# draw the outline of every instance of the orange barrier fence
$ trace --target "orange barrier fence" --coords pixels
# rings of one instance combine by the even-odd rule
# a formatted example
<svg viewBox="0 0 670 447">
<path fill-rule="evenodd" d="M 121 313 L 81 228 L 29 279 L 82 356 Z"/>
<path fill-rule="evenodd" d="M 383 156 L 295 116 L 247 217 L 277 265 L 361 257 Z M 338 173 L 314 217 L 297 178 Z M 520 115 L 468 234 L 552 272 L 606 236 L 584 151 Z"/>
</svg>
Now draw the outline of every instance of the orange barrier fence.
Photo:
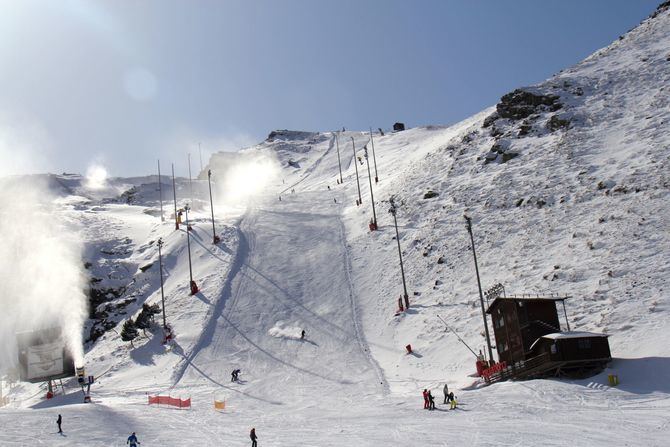
<svg viewBox="0 0 670 447">
<path fill-rule="evenodd" d="M 148 396 L 148 404 L 166 405 L 181 408 L 191 408 L 191 398 L 185 399 L 174 398 L 169 396 Z"/>
<path fill-rule="evenodd" d="M 481 376 L 486 377 L 484 378 L 488 380 L 492 374 L 494 374 L 503 370 L 507 367 L 506 362 L 503 361 L 495 364 L 489 368 L 485 369 L 481 372 Z"/>
</svg>

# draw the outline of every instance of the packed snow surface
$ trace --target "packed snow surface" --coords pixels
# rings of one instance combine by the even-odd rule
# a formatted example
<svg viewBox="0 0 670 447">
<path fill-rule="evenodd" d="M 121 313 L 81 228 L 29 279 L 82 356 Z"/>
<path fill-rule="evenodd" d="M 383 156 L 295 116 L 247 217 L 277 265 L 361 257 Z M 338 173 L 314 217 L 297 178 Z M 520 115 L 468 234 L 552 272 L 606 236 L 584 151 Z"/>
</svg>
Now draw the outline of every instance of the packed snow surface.
<svg viewBox="0 0 670 447">
<path fill-rule="evenodd" d="M 175 230 L 171 182 L 161 179 L 165 222 L 161 220 L 157 177 L 110 179 L 98 172 L 83 176 L 48 176 L 47 182 L 60 216 L 84 239 L 88 275 L 105 295 L 86 329 L 98 337 L 86 344 L 86 373 L 97 376 L 88 405 L 72 380 L 65 383 L 65 393 L 44 401 L 44 386 L 2 381 L 8 404 L 0 410 L 0 445 L 122 445 L 133 430 L 144 446 L 246 445 L 250 429 L 255 426 L 260 446 L 568 445 L 585 446 L 634 445 L 664 446 L 670 436 L 670 349 L 667 344 L 670 276 L 670 158 L 667 125 L 670 119 L 670 11 L 661 8 L 659 14 L 575 66 L 535 86 L 504 97 L 500 104 L 451 127 L 429 126 L 384 135 L 361 132 L 273 132 L 265 142 L 234 155 L 216 154 L 210 161 L 214 183 L 215 228 L 222 241 L 213 245 L 206 171 L 195 180 L 177 179 L 177 206 L 191 204 L 192 231 Z M 474 375 L 475 358 L 468 348 L 486 351 L 476 279 L 464 214 L 471 216 L 483 287 L 501 282 L 509 293 L 570 294 L 565 306 L 573 333 L 608 334 L 614 360 L 603 372 L 584 380 L 553 379 L 485 385 Z M 121 323 L 139 313 L 142 303 L 160 303 L 157 239 L 162 237 L 166 316 L 176 335 L 171 345 L 162 345 L 161 317 L 131 344 L 120 339 Z M 403 293 L 395 228 L 389 210 L 391 196 L 397 207 L 398 231 L 411 308 L 397 314 L 397 300 Z M 185 410 L 147 405 L 148 394 L 192 398 L 192 408 Z M 458 407 L 450 411 L 442 394 L 445 382 L 458 398 Z M 423 410 L 422 389 L 431 389 L 438 409 Z M 246 186 L 235 194 L 223 192 L 241 175 Z M 201 291 L 189 295 L 190 271 Z M 56 415 L 62 414 L 64 435 L 56 434 Z M 610 388 L 607 375 L 617 374 L 621 384 Z M 369 232 L 368 222 L 376 216 L 380 230 Z M 242 370 L 238 381 L 230 381 L 233 369 Z M 225 401 L 225 410 L 215 410 L 213 401 Z M 439 315 L 463 340 L 446 330 Z"/>
</svg>

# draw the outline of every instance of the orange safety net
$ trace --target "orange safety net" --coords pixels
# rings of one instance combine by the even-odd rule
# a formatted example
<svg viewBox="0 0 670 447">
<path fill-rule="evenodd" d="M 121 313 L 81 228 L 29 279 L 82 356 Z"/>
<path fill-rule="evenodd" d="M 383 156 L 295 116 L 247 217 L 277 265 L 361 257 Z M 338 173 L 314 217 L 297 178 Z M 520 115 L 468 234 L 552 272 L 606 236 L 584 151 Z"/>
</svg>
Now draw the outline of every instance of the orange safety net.
<svg viewBox="0 0 670 447">
<path fill-rule="evenodd" d="M 185 399 L 174 398 L 169 396 L 162 396 L 148 396 L 148 403 L 149 405 L 153 404 L 174 406 L 180 408 L 191 408 L 191 398 Z"/>
</svg>

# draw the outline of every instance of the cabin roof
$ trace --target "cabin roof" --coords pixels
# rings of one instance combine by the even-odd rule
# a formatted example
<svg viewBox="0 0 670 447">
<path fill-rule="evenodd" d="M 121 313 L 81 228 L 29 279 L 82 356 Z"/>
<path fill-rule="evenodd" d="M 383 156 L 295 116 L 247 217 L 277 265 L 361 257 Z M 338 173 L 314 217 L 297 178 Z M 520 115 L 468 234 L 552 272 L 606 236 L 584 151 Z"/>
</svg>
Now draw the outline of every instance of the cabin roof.
<svg viewBox="0 0 670 447">
<path fill-rule="evenodd" d="M 609 337 L 609 334 L 604 334 L 596 333 L 581 331 L 572 331 L 568 332 L 563 332 L 547 334 L 541 337 L 542 338 L 554 339 L 554 340 L 558 339 L 581 338 Z"/>
<path fill-rule="evenodd" d="M 609 337 L 609 334 L 601 334 L 589 332 L 581 331 L 570 331 L 566 332 L 560 332 L 548 334 L 544 335 L 540 337 L 531 345 L 530 350 L 532 351 L 541 338 L 557 340 L 565 339 L 588 338 L 605 338 Z"/>
<path fill-rule="evenodd" d="M 490 314 L 492 309 L 499 304 L 506 301 L 519 302 L 524 302 L 557 301 L 563 301 L 571 297 L 566 295 L 564 296 L 541 296 L 537 295 L 533 296 L 523 294 L 525 295 L 511 295 L 503 297 L 496 297 L 490 304 L 485 312 Z"/>
</svg>

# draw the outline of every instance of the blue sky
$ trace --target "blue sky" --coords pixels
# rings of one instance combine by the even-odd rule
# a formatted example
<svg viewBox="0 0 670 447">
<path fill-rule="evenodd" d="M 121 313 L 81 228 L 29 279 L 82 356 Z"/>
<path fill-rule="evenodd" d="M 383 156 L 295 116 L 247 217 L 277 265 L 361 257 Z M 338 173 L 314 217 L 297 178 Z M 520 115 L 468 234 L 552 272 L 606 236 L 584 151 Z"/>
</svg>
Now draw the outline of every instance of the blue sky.
<svg viewBox="0 0 670 447">
<path fill-rule="evenodd" d="M 196 169 L 200 141 L 204 155 L 217 150 L 231 150 L 263 140 L 272 128 L 311 130 L 386 128 L 400 120 L 409 126 L 455 123 L 497 102 L 500 96 L 516 87 L 540 82 L 563 68 L 570 66 L 638 24 L 655 9 L 660 0 L 550 0 L 334 1 L 318 0 L 216 1 L 210 0 L 80 1 L 0 0 L 0 174 L 43 171 L 83 173 L 92 162 L 104 164 L 114 176 L 142 175 L 153 171 L 158 156 L 166 164 L 176 161 L 178 173 L 186 173 L 186 153 L 191 151 Z"/>
</svg>

